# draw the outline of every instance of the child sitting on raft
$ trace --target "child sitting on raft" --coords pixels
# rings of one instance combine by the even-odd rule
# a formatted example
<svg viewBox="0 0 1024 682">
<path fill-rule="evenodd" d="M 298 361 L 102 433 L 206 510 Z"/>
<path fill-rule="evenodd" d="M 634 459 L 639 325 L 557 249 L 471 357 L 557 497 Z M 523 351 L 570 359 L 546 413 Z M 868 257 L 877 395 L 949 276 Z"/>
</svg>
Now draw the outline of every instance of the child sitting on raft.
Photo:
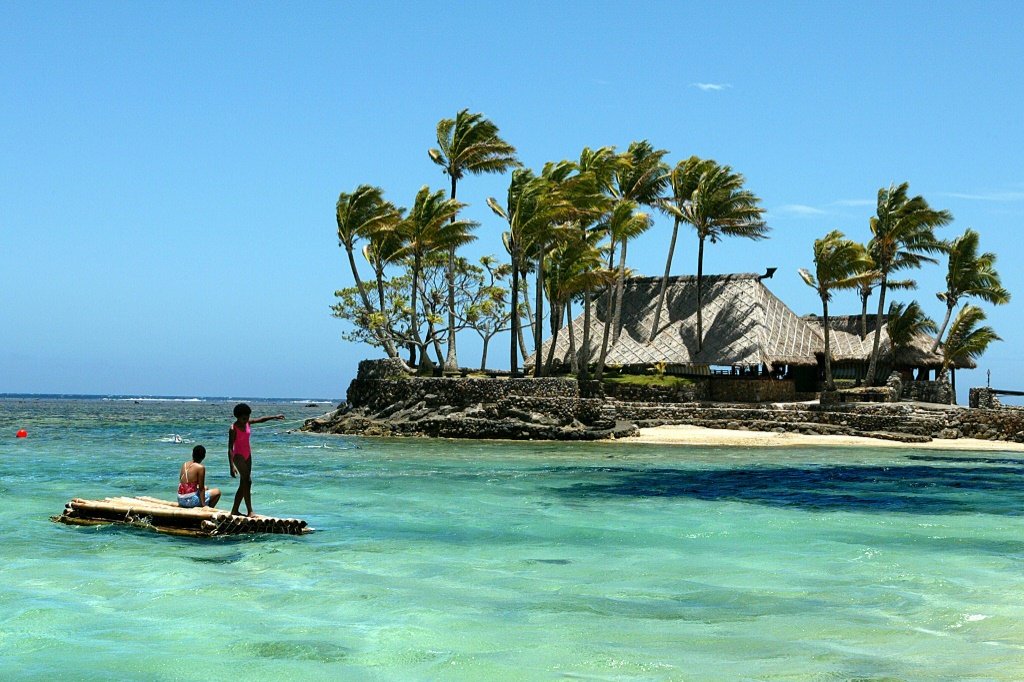
<svg viewBox="0 0 1024 682">
<path fill-rule="evenodd" d="M 206 448 L 201 445 L 196 445 L 193 449 L 191 462 L 187 461 L 183 463 L 179 474 L 178 501 L 179 506 L 186 508 L 209 506 L 214 507 L 222 496 L 218 488 L 206 489 L 205 484 L 205 467 L 202 462 L 206 454 Z"/>
</svg>

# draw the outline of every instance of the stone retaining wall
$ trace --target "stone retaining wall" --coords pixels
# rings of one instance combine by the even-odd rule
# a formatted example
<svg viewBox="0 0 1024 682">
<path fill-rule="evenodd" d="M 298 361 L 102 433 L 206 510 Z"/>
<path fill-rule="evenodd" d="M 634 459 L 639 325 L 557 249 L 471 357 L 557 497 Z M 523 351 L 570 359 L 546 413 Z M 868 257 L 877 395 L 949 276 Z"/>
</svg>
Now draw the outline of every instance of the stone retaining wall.
<svg viewBox="0 0 1024 682">
<path fill-rule="evenodd" d="M 909 400 L 947 405 L 952 403 L 953 391 L 948 381 L 917 381 L 904 379 L 901 394 L 902 400 Z"/>
<path fill-rule="evenodd" d="M 710 382 L 709 398 L 714 401 L 751 403 L 764 402 L 788 402 L 796 400 L 795 382 L 789 380 L 767 379 L 749 379 L 726 377 L 713 377 Z"/>
<path fill-rule="evenodd" d="M 578 384 L 572 380 L 543 378 L 539 379 L 485 379 L 446 377 L 427 378 L 415 377 L 399 379 L 356 379 L 350 384 L 347 395 L 347 403 L 354 408 L 367 408 L 373 411 L 381 410 L 396 404 L 423 401 L 430 406 L 448 406 L 463 407 L 481 403 L 495 403 L 510 397 L 558 398 L 570 400 L 580 398 Z"/>
<path fill-rule="evenodd" d="M 969 391 L 969 406 L 972 408 L 986 408 L 993 409 L 1001 407 L 1001 403 L 993 390 L 989 388 L 971 388 Z"/>
<path fill-rule="evenodd" d="M 945 426 L 933 417 L 922 416 L 908 406 L 878 405 L 837 406 L 832 409 L 814 409 L 810 406 L 794 406 L 785 408 L 732 405 L 711 406 L 698 404 L 670 405 L 631 403 L 620 403 L 615 406 L 618 419 L 636 423 L 641 426 L 650 426 L 670 424 L 718 424 L 720 428 L 739 428 L 745 425 L 769 423 L 780 430 L 805 430 L 810 425 L 821 425 L 846 428 L 850 431 L 905 433 L 920 436 L 928 436 Z M 796 425 L 797 429 L 788 429 L 788 425 Z"/>
</svg>

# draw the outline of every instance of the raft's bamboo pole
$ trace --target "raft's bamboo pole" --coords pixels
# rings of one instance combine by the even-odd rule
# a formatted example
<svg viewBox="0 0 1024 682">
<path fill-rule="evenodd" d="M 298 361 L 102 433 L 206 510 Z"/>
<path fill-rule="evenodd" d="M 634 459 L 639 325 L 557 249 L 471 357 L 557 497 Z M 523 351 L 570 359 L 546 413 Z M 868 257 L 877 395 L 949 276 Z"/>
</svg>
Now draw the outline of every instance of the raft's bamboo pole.
<svg viewBox="0 0 1024 682">
<path fill-rule="evenodd" d="M 138 496 L 137 499 L 156 504 L 167 506 L 178 507 L 177 502 L 173 502 L 152 497 L 148 496 Z"/>
<path fill-rule="evenodd" d="M 72 506 L 76 509 L 99 513 L 124 515 L 131 514 L 139 514 L 162 518 L 173 518 L 195 520 L 209 518 L 213 514 L 200 508 L 193 509 L 175 508 L 154 508 L 154 506 L 84 501 L 73 501 Z"/>
</svg>

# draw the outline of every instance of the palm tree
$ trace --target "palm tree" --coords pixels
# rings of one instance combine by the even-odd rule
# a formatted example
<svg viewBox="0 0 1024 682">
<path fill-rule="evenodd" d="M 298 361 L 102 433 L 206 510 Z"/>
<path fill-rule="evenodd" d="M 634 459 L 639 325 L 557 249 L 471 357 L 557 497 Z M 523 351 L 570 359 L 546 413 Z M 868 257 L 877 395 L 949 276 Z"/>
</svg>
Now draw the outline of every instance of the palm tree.
<svg viewBox="0 0 1024 682">
<path fill-rule="evenodd" d="M 799 269 L 799 273 L 804 282 L 817 292 L 822 302 L 823 310 L 825 391 L 836 391 L 831 369 L 831 347 L 828 305 L 834 290 L 854 288 L 869 274 L 863 271 L 863 250 L 856 242 L 845 238 L 842 232 L 835 230 L 814 242 L 814 254 L 815 270 L 813 274 L 806 269 Z"/>
<path fill-rule="evenodd" d="M 609 238 L 608 267 L 614 267 L 615 257 L 619 255 L 618 275 L 614 292 L 610 288 L 606 294 L 606 320 L 596 374 L 597 379 L 601 379 L 609 344 L 617 340 L 620 332 L 617 321 L 621 319 L 620 307 L 623 296 L 626 254 L 629 240 L 646 230 L 650 223 L 648 215 L 642 213 L 644 220 L 631 223 L 626 216 L 636 211 L 637 205 L 653 207 L 660 204 L 663 192 L 669 181 L 669 167 L 662 161 L 668 150 L 655 150 L 647 140 L 632 142 L 627 151 L 620 156 L 620 162 L 612 166 L 611 184 L 606 187 L 613 201 L 612 213 L 620 211 L 619 216 L 614 222 L 623 228 L 616 233 L 610 229 L 613 224 L 612 215 L 607 216 L 604 223 Z M 644 226 L 636 231 L 627 228 L 627 223 L 638 229 L 642 222 Z M 618 208 L 623 205 L 632 207 L 627 210 Z"/>
<path fill-rule="evenodd" d="M 377 235 L 393 229 L 401 219 L 401 212 L 392 204 L 384 200 L 382 188 L 364 184 L 359 186 L 351 193 L 341 192 L 336 205 L 336 217 L 339 245 L 345 249 L 356 286 L 368 317 L 373 315 L 374 310 L 359 274 L 354 255 L 355 244 L 360 239 L 372 239 Z M 374 333 L 390 358 L 398 358 L 398 353 L 386 329 L 374 328 Z"/>
<path fill-rule="evenodd" d="M 417 299 L 424 260 L 431 254 L 449 252 L 476 239 L 470 232 L 478 223 L 457 219 L 458 213 L 465 205 L 453 199 L 445 198 L 443 189 L 433 192 L 425 184 L 417 193 L 413 206 L 398 228 L 404 242 L 400 254 L 412 261 L 411 307 L 411 330 L 413 341 L 421 351 L 421 366 L 430 362 L 425 352 L 426 342 L 421 338 L 417 313 Z"/>
<path fill-rule="evenodd" d="M 451 180 L 450 200 L 456 199 L 457 183 L 465 174 L 502 173 L 518 164 L 515 148 L 500 137 L 497 126 L 480 113 L 470 113 L 468 109 L 460 110 L 454 119 L 441 119 L 436 128 L 438 148 L 428 150 L 431 160 L 441 167 Z M 448 347 L 445 362 L 445 370 L 458 370 L 455 328 L 455 253 L 453 248 L 449 253 L 448 274 L 448 303 L 449 315 Z"/>
<path fill-rule="evenodd" d="M 608 218 L 606 230 L 612 241 L 621 244 L 619 252 L 619 262 L 616 272 L 616 297 L 611 327 L 613 331 L 612 344 L 616 343 L 621 333 L 621 319 L 624 284 L 626 273 L 626 257 L 628 241 L 634 239 L 649 229 L 651 225 L 651 217 L 646 213 L 640 212 L 636 203 L 628 200 L 617 202 Z"/>
<path fill-rule="evenodd" d="M 702 290 L 703 262 L 705 242 L 717 243 L 723 236 L 736 236 L 756 240 L 767 238 L 768 227 L 762 218 L 764 211 L 759 205 L 760 199 L 750 191 L 743 189 L 744 176 L 727 167 L 710 161 L 706 168 L 702 171 L 689 203 L 682 208 L 682 219 L 696 230 L 699 242 L 697 273 L 697 335 L 698 353 L 703 348 Z"/>
<path fill-rule="evenodd" d="M 563 314 L 569 327 L 571 368 L 574 373 L 579 372 L 579 359 L 576 353 L 571 300 L 582 293 L 612 282 L 613 273 L 603 267 L 602 252 L 595 243 L 594 233 L 589 234 L 573 231 L 568 237 L 554 248 L 547 256 L 546 281 L 548 296 L 552 308 L 551 317 L 552 337 L 546 362 L 546 373 L 550 375 Z"/>
<path fill-rule="evenodd" d="M 969 359 L 977 359 L 984 353 L 992 342 L 1002 340 L 990 326 L 977 327 L 978 324 L 987 318 L 980 308 L 966 303 L 961 309 L 949 329 L 949 334 L 943 348 L 943 357 L 942 372 L 947 371 L 956 364 L 962 363 Z M 955 373 L 952 384 L 952 400 L 955 404 Z"/>
<path fill-rule="evenodd" d="M 861 302 L 860 325 L 860 336 L 863 341 L 867 335 L 867 317 L 868 303 L 871 295 L 878 286 L 880 279 L 880 275 L 874 263 L 866 246 L 858 244 L 863 272 L 872 275 L 863 279 L 856 288 Z M 889 280 L 887 284 L 888 290 L 915 290 L 918 284 L 913 280 L 907 279 L 905 280 Z"/>
<path fill-rule="evenodd" d="M 947 247 L 948 267 L 946 278 L 946 291 L 936 294 L 938 298 L 946 303 L 946 313 L 931 350 L 936 353 L 953 311 L 961 298 L 972 296 L 996 305 L 1008 303 L 1011 294 L 1001 286 L 1000 276 L 994 267 L 996 259 L 995 254 L 990 252 L 978 254 L 979 234 L 968 227 L 963 235 L 950 242 Z"/>
<path fill-rule="evenodd" d="M 879 274 L 879 297 L 872 352 L 867 373 L 867 381 L 873 384 L 877 381 L 876 373 L 879 355 L 881 333 L 889 276 L 894 272 L 919 267 L 924 263 L 937 262 L 924 254 L 941 251 L 944 245 L 934 236 L 934 229 L 949 223 L 953 217 L 947 210 L 933 210 L 922 196 L 908 197 L 909 184 L 905 182 L 900 185 L 891 184 L 889 188 L 881 188 L 878 193 L 876 215 L 869 221 L 872 237 L 868 244 L 868 251 Z"/>
<path fill-rule="evenodd" d="M 678 163 L 669 176 L 670 195 L 660 202 L 661 209 L 673 218 L 673 228 L 667 255 L 665 269 L 661 285 L 649 342 L 653 341 L 659 330 L 661 314 L 663 310 L 679 227 L 684 218 L 683 211 L 690 201 L 702 174 L 707 170 L 713 167 L 715 162 L 711 160 L 702 160 L 695 156 Z"/>
<path fill-rule="evenodd" d="M 577 164 L 582 174 L 591 176 L 598 190 L 590 220 L 581 220 L 576 224 L 588 241 L 596 245 L 602 236 L 603 226 L 599 219 L 610 211 L 615 202 L 611 197 L 617 171 L 625 162 L 624 158 L 616 153 L 614 147 L 606 146 L 595 149 L 586 148 L 582 150 Z M 579 380 L 584 381 L 589 380 L 589 365 L 592 357 L 591 342 L 591 328 L 593 291 L 601 285 L 595 283 L 594 287 L 584 289 L 583 294 L 584 316 L 584 327 L 580 353 Z M 610 273 L 614 263 L 614 255 L 610 246 L 604 250 L 608 258 L 607 269 Z M 602 286 L 609 286 L 612 281 L 605 281 Z"/>
<path fill-rule="evenodd" d="M 510 349 L 510 369 L 513 377 L 518 371 L 518 350 L 516 346 L 521 324 L 519 313 L 520 276 L 525 269 L 527 259 L 533 248 L 533 240 L 564 216 L 567 210 L 563 196 L 552 187 L 550 178 L 536 175 L 528 169 L 518 169 L 513 171 L 504 207 L 495 198 L 489 198 L 487 202 L 492 211 L 508 223 L 509 228 L 504 238 L 511 260 L 511 291 L 512 329 Z"/>
<path fill-rule="evenodd" d="M 540 377 L 543 373 L 541 352 L 543 339 L 543 297 L 548 288 L 546 284 L 546 264 L 550 253 L 564 243 L 580 237 L 577 225 L 591 221 L 597 207 L 603 206 L 600 193 L 593 175 L 580 173 L 577 163 L 564 160 L 545 164 L 541 174 L 548 184 L 548 201 L 551 211 L 548 224 L 538 223 L 533 224 L 534 233 L 526 235 L 527 251 L 534 261 L 536 280 L 535 294 L 536 298 L 534 336 L 535 354 L 534 375 Z M 556 314 L 560 317 L 560 311 L 552 310 L 553 321 Z"/>
<path fill-rule="evenodd" d="M 898 350 L 908 347 L 915 338 L 923 334 L 934 333 L 937 329 L 936 322 L 926 315 L 916 300 L 907 305 L 895 301 L 890 304 L 886 322 L 887 330 L 892 348 L 894 359 Z"/>
</svg>

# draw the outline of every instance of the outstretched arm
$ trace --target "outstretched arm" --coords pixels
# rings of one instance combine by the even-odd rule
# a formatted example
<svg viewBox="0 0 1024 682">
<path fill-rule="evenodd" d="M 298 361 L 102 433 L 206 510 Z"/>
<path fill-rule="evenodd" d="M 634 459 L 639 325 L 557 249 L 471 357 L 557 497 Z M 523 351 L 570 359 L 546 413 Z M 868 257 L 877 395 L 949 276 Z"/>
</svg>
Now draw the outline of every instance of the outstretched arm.
<svg viewBox="0 0 1024 682">
<path fill-rule="evenodd" d="M 271 416 L 266 416 L 254 418 L 250 418 L 249 423 L 254 424 L 261 423 L 273 420 L 282 420 L 286 417 L 282 414 Z"/>
</svg>

